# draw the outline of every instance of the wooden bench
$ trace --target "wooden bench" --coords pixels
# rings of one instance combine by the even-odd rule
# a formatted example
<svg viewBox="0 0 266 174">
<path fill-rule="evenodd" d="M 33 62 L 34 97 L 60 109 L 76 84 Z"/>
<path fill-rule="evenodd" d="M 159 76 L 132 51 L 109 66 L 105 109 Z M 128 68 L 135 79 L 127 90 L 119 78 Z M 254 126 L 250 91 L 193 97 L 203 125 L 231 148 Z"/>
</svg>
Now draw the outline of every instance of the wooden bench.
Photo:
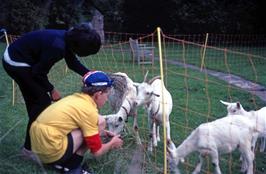
<svg viewBox="0 0 266 174">
<path fill-rule="evenodd" d="M 131 49 L 132 57 L 133 61 L 138 63 L 139 65 L 142 64 L 153 64 L 154 62 L 154 51 L 155 47 L 151 47 L 146 45 L 147 44 L 139 44 L 138 41 L 131 38 L 129 38 L 129 41 Z"/>
</svg>

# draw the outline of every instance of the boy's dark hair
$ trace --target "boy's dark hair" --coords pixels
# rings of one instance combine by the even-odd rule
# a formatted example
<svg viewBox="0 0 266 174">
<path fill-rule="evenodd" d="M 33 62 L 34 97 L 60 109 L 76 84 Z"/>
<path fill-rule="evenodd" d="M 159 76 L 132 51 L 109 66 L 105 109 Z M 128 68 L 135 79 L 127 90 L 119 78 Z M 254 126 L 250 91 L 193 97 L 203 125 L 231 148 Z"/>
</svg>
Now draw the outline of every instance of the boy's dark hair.
<svg viewBox="0 0 266 174">
<path fill-rule="evenodd" d="M 106 92 L 111 89 L 111 87 L 103 86 L 83 86 L 81 90 L 82 92 L 87 94 L 91 96 L 95 93 L 99 91 Z"/>
<path fill-rule="evenodd" d="M 87 23 L 82 23 L 68 30 L 65 35 L 65 40 L 67 45 L 73 52 L 79 56 L 84 57 L 82 56 L 87 56 L 92 54 L 96 54 L 99 50 L 101 46 L 101 39 L 99 34 L 93 29 L 91 24 Z"/>
</svg>

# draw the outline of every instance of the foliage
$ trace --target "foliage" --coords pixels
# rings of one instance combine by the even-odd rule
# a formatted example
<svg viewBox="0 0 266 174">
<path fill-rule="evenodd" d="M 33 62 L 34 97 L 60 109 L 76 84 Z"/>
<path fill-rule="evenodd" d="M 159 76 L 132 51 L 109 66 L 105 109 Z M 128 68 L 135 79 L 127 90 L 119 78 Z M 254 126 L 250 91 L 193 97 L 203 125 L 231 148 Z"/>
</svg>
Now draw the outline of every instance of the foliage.
<svg viewBox="0 0 266 174">
<path fill-rule="evenodd" d="M 59 1 L 53 0 L 50 6 L 48 18 L 49 18 L 49 23 L 48 27 L 55 28 L 68 28 L 79 22 L 81 17 L 81 5 L 83 4 L 78 1 L 66 0 L 68 1 Z"/>
<path fill-rule="evenodd" d="M 174 104 L 171 116 L 171 136 L 174 142 L 178 145 L 188 136 L 191 131 L 201 123 L 221 117 L 226 114 L 226 108 L 222 106 L 219 101 L 221 99 L 225 100 L 240 101 L 247 110 L 253 109 L 256 107 L 262 107 L 265 103 L 251 94 L 238 88 L 228 88 L 228 84 L 215 78 L 194 70 L 175 65 L 169 64 L 166 70 L 167 74 L 165 78 L 166 85 L 173 97 Z M 23 142 L 27 121 L 25 104 L 17 102 L 15 106 L 11 106 L 12 94 L 12 84 L 10 78 L 0 65 L 0 83 L 0 105 L 1 109 L 0 128 L 0 173 L 44 173 L 38 165 L 24 159 L 18 154 Z M 111 49 L 103 48 L 99 53 L 88 58 L 80 59 L 84 65 L 93 69 L 99 69 L 108 72 L 126 72 L 135 82 L 142 82 L 146 70 L 150 70 L 148 78 L 158 75 L 160 71 L 158 61 L 153 65 L 143 65 L 139 66 L 135 64 L 130 60 L 131 56 L 129 52 L 122 52 L 127 49 L 119 49 L 112 47 Z M 135 152 L 136 146 L 132 131 L 132 119 L 129 118 L 128 126 L 129 130 L 128 135 L 124 136 L 124 144 L 122 149 L 110 152 L 98 159 L 86 156 L 85 164 L 87 164 L 99 174 L 123 173 L 127 173 L 128 166 L 130 166 Z M 66 74 L 62 74 L 66 71 L 64 61 L 61 61 L 56 64 L 50 72 L 52 81 L 64 96 L 70 93 L 80 90 L 81 79 L 77 74 L 70 71 Z M 150 154 L 144 149 L 143 173 L 162 173 L 163 163 L 163 143 L 160 142 L 154 153 Z M 221 168 L 224 173 L 231 173 L 238 174 L 240 166 L 239 156 L 236 152 L 229 155 L 223 155 L 221 159 Z M 149 137 L 146 114 L 141 107 L 138 113 L 139 132 L 144 146 L 146 147 Z M 191 173 L 196 163 L 197 157 L 195 153 L 186 158 L 186 164 L 180 164 L 183 172 L 181 173 Z M 256 172 L 265 172 L 264 168 L 265 164 L 265 153 L 256 154 Z M 208 162 L 203 168 L 209 172 L 202 173 L 210 173 L 209 171 L 213 171 Z M 215 66 L 211 67 L 217 69 L 221 63 L 205 62 Z M 0 43 L 0 54 L 4 52 L 5 45 Z M 256 67 L 257 71 L 264 72 L 264 66 Z M 239 65 L 239 61 L 230 62 L 235 67 Z M 48 174 L 56 172 L 45 169 Z M 187 60 L 188 63 L 193 63 L 195 60 Z M 106 110 L 100 110 L 100 113 L 107 113 Z M 192 48 L 188 51 L 192 52 L 197 48 Z M 208 50 L 208 52 L 213 52 L 213 50 Z M 176 53 L 180 51 L 175 49 Z M 249 66 L 245 63 L 245 67 Z M 169 53 L 169 48 L 166 48 Z M 217 57 L 218 61 L 221 58 Z"/>
<path fill-rule="evenodd" d="M 8 29 L 10 33 L 19 34 L 36 29 L 45 27 L 52 28 L 68 28 L 68 27 L 85 20 L 90 20 L 93 13 L 93 7 L 100 11 L 104 16 L 105 26 L 105 30 L 110 31 L 121 31 L 139 33 L 149 33 L 154 31 L 158 26 L 168 33 L 208 33 L 265 33 L 266 25 L 264 21 L 264 12 L 266 4 L 265 1 L 256 0 L 252 1 L 239 0 L 233 1 L 205 0 L 195 0 L 191 1 L 179 0 L 170 0 L 166 1 L 162 0 L 136 0 L 132 1 L 120 0 L 67 0 L 65 1 L 51 0 L 46 1 L 42 0 L 11 0 L 1 0 L 0 7 L 0 26 L 4 26 Z"/>
<path fill-rule="evenodd" d="M 192 1 L 178 0 L 171 0 L 167 1 L 159 0 L 148 0 L 144 1 L 138 0 L 133 1 L 124 1 L 124 5 L 123 8 L 125 16 L 123 21 L 125 21 L 125 26 L 124 31 L 141 32 L 139 31 L 151 32 L 158 26 L 169 33 L 204 33 L 208 32 L 213 33 L 241 33 L 258 32 L 262 33 L 265 28 L 263 24 L 258 27 L 261 21 L 257 18 L 262 14 L 257 13 L 259 9 L 263 11 L 259 5 L 263 5 L 264 4 L 257 1 L 244 1 L 240 0 L 232 2 L 230 1 L 208 0 L 196 0 Z"/>
<path fill-rule="evenodd" d="M 4 20 L 1 25 L 6 26 L 9 32 L 15 34 L 19 34 L 33 30 L 41 28 L 46 24 L 47 20 L 45 13 L 46 13 L 45 8 L 47 3 L 45 1 L 39 0 L 35 0 L 34 2 L 29 0 L 11 0 L 13 1 L 4 0 L 3 11 L 5 12 L 3 15 Z"/>
</svg>

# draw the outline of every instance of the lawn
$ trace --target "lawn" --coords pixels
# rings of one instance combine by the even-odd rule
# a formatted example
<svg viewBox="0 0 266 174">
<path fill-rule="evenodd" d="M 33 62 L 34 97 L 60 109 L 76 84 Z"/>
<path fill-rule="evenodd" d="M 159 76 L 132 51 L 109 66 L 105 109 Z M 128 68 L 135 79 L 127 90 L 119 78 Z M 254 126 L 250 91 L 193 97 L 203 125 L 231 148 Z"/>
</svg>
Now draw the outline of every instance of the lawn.
<svg viewBox="0 0 266 174">
<path fill-rule="evenodd" d="M 179 66 L 165 63 L 164 65 L 165 83 L 173 98 L 173 109 L 170 116 L 171 124 L 171 135 L 172 139 L 177 146 L 189 135 L 191 131 L 202 123 L 226 116 L 226 107 L 219 102 L 220 98 L 225 101 L 241 101 L 243 107 L 248 110 L 255 109 L 265 106 L 265 103 L 255 96 L 238 88 L 229 85 L 225 82 L 217 79 L 202 72 Z M 18 89 L 17 92 L 15 106 L 12 106 L 12 85 L 11 80 L 4 71 L 1 65 L 0 70 L 1 75 L 0 80 L 0 104 L 1 108 L 0 113 L 0 173 L 44 173 L 39 166 L 30 162 L 22 159 L 19 152 L 23 142 L 27 120 L 26 111 Z M 146 71 L 149 70 L 149 78 L 160 74 L 160 67 L 157 60 L 154 65 L 137 65 L 132 62 L 130 52 L 127 45 L 120 45 L 111 47 L 104 47 L 100 53 L 89 58 L 82 58 L 81 62 L 91 69 L 102 70 L 108 72 L 125 72 L 134 81 L 141 82 Z M 263 59 L 254 60 L 255 69 L 245 56 L 233 54 L 228 54 L 227 63 L 225 64 L 224 54 L 215 50 L 207 50 L 205 67 L 216 70 L 239 75 L 253 81 L 266 85 L 266 78 L 264 74 L 265 62 Z M 129 119 L 127 135 L 124 138 L 124 147 L 120 150 L 113 151 L 95 160 L 88 152 L 85 162 L 99 174 L 126 173 L 131 161 L 136 145 L 132 131 L 132 119 Z M 51 80 L 64 96 L 80 90 L 81 82 L 81 77 L 68 70 L 66 71 L 64 61 L 60 61 L 50 72 L 49 77 Z M 182 50 L 175 47 L 167 47 L 164 54 L 166 59 L 183 62 L 199 66 L 201 62 L 197 57 L 201 57 L 197 48 L 188 48 L 182 55 Z M 163 173 L 163 144 L 161 141 L 155 151 L 151 154 L 144 150 L 143 173 Z M 221 169 L 223 173 L 239 174 L 240 170 L 239 153 L 235 152 L 221 156 Z M 145 148 L 149 138 L 148 134 L 146 113 L 139 107 L 138 118 L 140 129 L 140 135 Z M 185 164 L 179 164 L 183 173 L 191 173 L 196 164 L 197 154 L 193 153 L 186 158 Z M 255 167 L 256 173 L 265 173 L 266 157 L 266 152 L 262 153 L 256 152 Z M 213 171 L 209 158 L 207 161 L 203 167 L 204 171 L 208 173 Z M 103 114 L 108 113 L 108 108 L 107 106 L 99 112 Z M 5 45 L 0 43 L 0 52 L 2 56 Z M 52 170 L 44 169 L 48 173 L 54 173 Z"/>
</svg>

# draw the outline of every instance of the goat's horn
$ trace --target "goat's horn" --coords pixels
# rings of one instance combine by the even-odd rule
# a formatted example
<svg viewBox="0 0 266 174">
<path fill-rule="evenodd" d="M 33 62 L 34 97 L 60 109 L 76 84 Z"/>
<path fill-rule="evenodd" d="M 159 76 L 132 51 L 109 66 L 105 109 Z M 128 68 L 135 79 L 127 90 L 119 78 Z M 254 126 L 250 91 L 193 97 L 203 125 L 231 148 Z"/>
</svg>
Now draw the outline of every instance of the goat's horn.
<svg viewBox="0 0 266 174">
<path fill-rule="evenodd" d="M 152 84 L 154 80 L 155 81 L 157 79 L 161 79 L 161 77 L 160 76 L 157 76 L 153 77 L 153 78 L 149 80 L 148 84 Z"/>
<path fill-rule="evenodd" d="M 229 104 L 230 106 L 230 103 L 220 100 L 221 103 L 228 106 Z"/>
<path fill-rule="evenodd" d="M 149 72 L 148 69 L 146 73 L 147 74 L 145 74 L 143 82 L 147 82 L 147 76 Z"/>
</svg>

